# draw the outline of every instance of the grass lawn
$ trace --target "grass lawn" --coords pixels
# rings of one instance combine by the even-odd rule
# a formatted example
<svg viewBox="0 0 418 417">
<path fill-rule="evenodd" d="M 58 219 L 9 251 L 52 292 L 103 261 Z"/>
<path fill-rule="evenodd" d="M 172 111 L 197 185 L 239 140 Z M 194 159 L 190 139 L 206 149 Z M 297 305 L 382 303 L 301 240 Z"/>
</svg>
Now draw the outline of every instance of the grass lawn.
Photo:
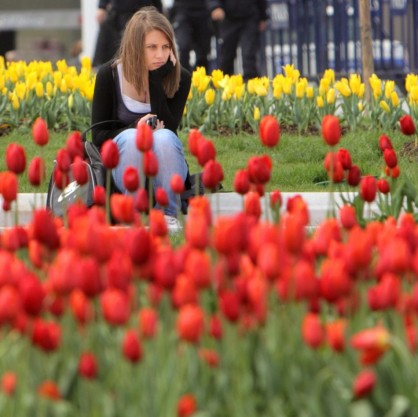
<svg viewBox="0 0 418 417">
<path fill-rule="evenodd" d="M 312 135 L 302 136 L 292 133 L 283 132 L 278 146 L 272 149 L 266 148 L 262 146 L 257 135 L 252 135 L 245 133 L 239 135 L 221 136 L 211 136 L 217 150 L 217 159 L 223 166 L 225 178 L 223 182 L 224 191 L 233 191 L 233 181 L 235 171 L 246 167 L 248 159 L 253 155 L 268 154 L 273 162 L 272 178 L 266 190 L 278 189 L 284 192 L 290 191 L 297 192 L 328 191 L 323 182 L 327 180 L 323 164 L 323 160 L 328 148 L 324 143 L 322 137 L 318 135 Z M 343 147 L 350 151 L 353 162 L 361 168 L 363 174 L 369 174 L 377 176 L 382 174 L 383 159 L 377 143 L 382 132 L 357 131 L 344 133 L 340 143 L 336 148 Z M 38 147 L 33 143 L 30 130 L 23 127 L 0 137 L 0 152 L 4 156 L 7 145 L 12 142 L 20 143 L 25 146 L 28 165 L 31 158 L 36 155 L 40 155 L 44 157 L 47 167 L 47 180 L 39 191 L 46 191 L 53 164 L 54 157 L 58 149 L 64 145 L 68 132 L 51 132 L 48 145 L 43 148 Z M 412 160 L 400 156 L 400 152 L 404 144 L 411 140 L 398 132 L 388 132 L 398 156 L 398 160 L 401 171 L 409 177 L 417 190 L 418 188 L 418 159 Z M 182 132 L 180 136 L 184 144 L 187 159 L 192 173 L 201 171 L 194 158 L 188 153 L 187 140 L 187 132 Z M 30 192 L 35 191 L 28 182 L 25 173 L 20 181 L 19 192 Z M 0 171 L 6 170 L 5 157 L 0 159 Z"/>
</svg>

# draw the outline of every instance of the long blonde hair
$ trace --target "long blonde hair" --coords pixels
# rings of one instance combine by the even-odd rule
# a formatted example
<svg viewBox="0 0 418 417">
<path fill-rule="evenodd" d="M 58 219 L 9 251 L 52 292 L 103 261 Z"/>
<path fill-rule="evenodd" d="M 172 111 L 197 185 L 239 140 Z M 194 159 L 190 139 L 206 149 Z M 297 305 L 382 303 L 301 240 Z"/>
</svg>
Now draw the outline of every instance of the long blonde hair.
<svg viewBox="0 0 418 417">
<path fill-rule="evenodd" d="M 180 65 L 174 35 L 174 31 L 168 19 L 155 8 L 152 6 L 142 8 L 134 14 L 127 24 L 122 38 L 120 47 L 115 62 L 121 62 L 124 76 L 128 82 L 134 86 L 138 93 L 140 93 L 148 90 L 148 70 L 145 63 L 145 38 L 148 33 L 154 30 L 160 31 L 164 33 L 169 41 L 169 45 L 176 59 L 176 64 L 174 70 L 169 73 L 163 80 L 163 87 L 167 96 L 171 98 L 179 88 L 180 78 Z"/>
</svg>

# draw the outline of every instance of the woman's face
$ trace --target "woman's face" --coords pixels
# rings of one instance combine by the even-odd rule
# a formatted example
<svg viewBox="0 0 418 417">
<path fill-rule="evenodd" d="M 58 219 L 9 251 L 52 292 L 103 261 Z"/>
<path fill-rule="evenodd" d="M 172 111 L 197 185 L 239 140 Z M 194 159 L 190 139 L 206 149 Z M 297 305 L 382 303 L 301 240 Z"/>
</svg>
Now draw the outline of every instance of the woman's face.
<svg viewBox="0 0 418 417">
<path fill-rule="evenodd" d="M 160 67 L 166 63 L 169 57 L 170 53 L 170 44 L 168 39 L 166 35 L 162 32 L 158 30 L 153 30 L 145 36 L 145 62 L 148 70 L 151 71 L 156 69 Z"/>
</svg>

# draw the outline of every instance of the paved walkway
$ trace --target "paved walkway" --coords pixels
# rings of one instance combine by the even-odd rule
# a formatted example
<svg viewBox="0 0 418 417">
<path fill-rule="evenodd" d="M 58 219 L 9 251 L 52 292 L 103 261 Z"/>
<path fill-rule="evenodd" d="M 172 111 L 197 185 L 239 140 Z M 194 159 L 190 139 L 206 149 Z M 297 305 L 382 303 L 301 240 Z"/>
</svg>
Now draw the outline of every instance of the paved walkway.
<svg viewBox="0 0 418 417">
<path fill-rule="evenodd" d="M 326 217 L 329 204 L 329 193 L 325 192 L 319 192 L 297 193 L 290 192 L 288 193 L 282 193 L 284 207 L 288 199 L 296 195 L 301 195 L 308 205 L 310 213 L 311 226 L 316 226 L 322 222 Z M 236 193 L 227 193 L 218 193 L 207 196 L 210 200 L 214 218 L 220 215 L 232 215 L 242 210 L 242 196 Z M 33 208 L 45 206 L 46 198 L 46 194 L 19 193 L 17 203 L 18 211 L 18 224 L 25 225 L 31 221 Z M 13 208 L 11 212 L 5 212 L 0 209 L 0 227 L 9 227 L 14 225 L 15 214 Z M 266 198 L 261 199 L 264 216 L 266 215 Z M 336 201 L 340 202 L 339 196 L 335 195 Z"/>
</svg>

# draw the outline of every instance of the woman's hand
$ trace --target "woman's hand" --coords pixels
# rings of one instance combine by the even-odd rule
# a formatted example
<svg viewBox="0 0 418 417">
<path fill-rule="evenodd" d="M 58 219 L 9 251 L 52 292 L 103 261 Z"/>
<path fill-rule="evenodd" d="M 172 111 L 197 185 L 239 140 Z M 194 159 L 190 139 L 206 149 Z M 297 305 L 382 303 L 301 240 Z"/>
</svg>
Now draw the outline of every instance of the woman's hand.
<svg viewBox="0 0 418 417">
<path fill-rule="evenodd" d="M 156 116 L 157 115 L 152 114 L 148 114 L 139 119 L 137 124 L 147 124 L 147 121 Z M 164 122 L 157 119 L 154 129 L 155 130 L 161 129 L 165 127 Z"/>
<path fill-rule="evenodd" d="M 174 54 L 172 49 L 170 49 L 170 53 L 169 58 L 173 64 L 174 68 L 175 66 L 177 61 Z"/>
</svg>

